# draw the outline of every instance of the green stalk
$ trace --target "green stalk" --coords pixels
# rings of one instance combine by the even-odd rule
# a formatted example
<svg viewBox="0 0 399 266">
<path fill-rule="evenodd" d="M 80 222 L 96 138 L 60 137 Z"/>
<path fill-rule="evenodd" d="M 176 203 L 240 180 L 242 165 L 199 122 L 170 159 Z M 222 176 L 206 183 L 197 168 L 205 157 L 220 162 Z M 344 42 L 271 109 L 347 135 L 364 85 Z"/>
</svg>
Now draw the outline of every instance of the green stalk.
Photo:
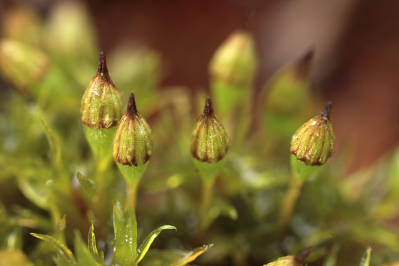
<svg viewBox="0 0 399 266">
<path fill-rule="evenodd" d="M 96 186 L 95 189 L 95 193 L 91 203 L 93 206 L 94 213 L 98 220 L 99 224 L 99 234 L 106 233 L 101 230 L 106 227 L 105 226 L 107 218 L 109 214 L 108 212 L 111 207 L 109 199 L 103 195 L 109 195 L 110 179 L 107 175 L 107 171 L 111 165 L 112 155 L 112 142 L 115 134 L 116 128 L 104 129 L 94 129 L 84 126 L 84 130 L 86 138 L 94 155 L 96 160 L 95 181 Z"/>
<path fill-rule="evenodd" d="M 125 179 L 127 183 L 125 203 L 125 208 L 126 210 L 130 209 L 134 210 L 136 209 L 137 199 L 138 187 L 140 182 L 143 175 L 146 170 L 148 163 L 145 163 L 145 164 L 141 166 L 136 166 L 124 165 L 117 163 L 118 167 L 120 171 Z"/>
<path fill-rule="evenodd" d="M 112 159 L 112 144 L 116 129 L 117 128 L 103 129 L 94 129 L 84 126 L 84 130 L 86 138 L 89 143 L 90 147 L 91 148 L 96 159 L 96 165 L 97 176 L 101 177 L 104 173 L 109 167 Z M 95 181 L 101 181 L 100 179 Z"/>
<path fill-rule="evenodd" d="M 194 164 L 198 172 L 202 179 L 202 198 L 199 212 L 200 226 L 200 232 L 208 226 L 208 212 L 212 199 L 212 192 L 216 177 L 221 171 L 224 160 L 223 160 L 229 148 L 229 141 L 228 136 L 223 126 L 214 114 L 214 110 L 211 98 L 207 97 L 205 102 L 203 114 L 199 117 L 194 129 L 191 147 L 191 152 Z"/>
<path fill-rule="evenodd" d="M 305 180 L 298 178 L 295 177 L 291 179 L 291 180 L 288 192 L 285 197 L 283 203 L 280 215 L 279 221 L 278 223 L 280 228 L 285 229 L 292 216 L 295 207 L 303 186 Z"/>
<path fill-rule="evenodd" d="M 216 177 L 211 177 L 213 178 L 202 178 L 202 189 L 201 193 L 202 193 L 201 197 L 200 214 L 200 226 L 201 230 L 206 228 L 208 224 L 207 220 L 208 214 L 209 209 L 211 205 L 213 194 L 213 188 L 215 183 Z"/>
<path fill-rule="evenodd" d="M 279 219 L 278 224 L 281 230 L 284 231 L 287 225 L 291 219 L 303 186 L 304 186 L 305 181 L 317 174 L 321 167 L 315 166 L 309 166 L 298 160 L 295 156 L 291 155 L 291 166 L 292 178 L 289 187 L 289 189 L 283 201 L 282 205 Z"/>
<path fill-rule="evenodd" d="M 127 184 L 127 189 L 125 205 L 125 209 L 130 209 L 135 210 L 136 208 L 137 198 L 139 182 L 140 182 L 140 179 L 138 179 L 133 182 Z"/>
<path fill-rule="evenodd" d="M 193 159 L 194 164 L 199 173 L 201 177 L 202 186 L 201 191 L 201 204 L 199 210 L 200 227 L 200 231 L 203 231 L 208 225 L 208 212 L 211 206 L 212 201 L 213 197 L 213 191 L 214 185 L 218 175 L 222 169 L 224 163 L 224 159 L 216 163 L 209 163 L 203 162 Z"/>
</svg>

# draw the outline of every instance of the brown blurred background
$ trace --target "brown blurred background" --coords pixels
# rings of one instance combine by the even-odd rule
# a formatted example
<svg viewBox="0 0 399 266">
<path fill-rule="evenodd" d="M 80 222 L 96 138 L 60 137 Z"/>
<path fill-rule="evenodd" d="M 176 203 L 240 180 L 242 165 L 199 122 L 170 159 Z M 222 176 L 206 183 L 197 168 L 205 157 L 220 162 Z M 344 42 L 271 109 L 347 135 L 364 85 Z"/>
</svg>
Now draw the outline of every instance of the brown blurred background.
<svg viewBox="0 0 399 266">
<path fill-rule="evenodd" d="M 101 48 L 107 51 L 120 44 L 144 44 L 158 51 L 162 55 L 163 73 L 162 86 L 183 85 L 191 88 L 192 92 L 203 89 L 208 89 L 208 63 L 213 52 L 233 30 L 245 28 L 255 35 L 260 64 L 254 95 L 253 119 L 256 119 L 265 98 L 258 95 L 268 93 L 263 91 L 265 83 L 278 68 L 300 57 L 312 49 L 314 53 L 311 71 L 311 76 L 314 93 L 334 102 L 333 120 L 337 134 L 338 152 L 348 146 L 354 149 L 352 170 L 367 166 L 397 146 L 399 135 L 399 75 L 395 72 L 399 71 L 399 1 L 393 0 L 268 0 L 138 0 L 132 1 L 82 0 L 86 5 L 93 19 L 98 32 Z M 29 5 L 45 16 L 47 11 L 56 1 L 44 0 L 0 0 L 0 14 L 4 15 L 8 9 L 16 5 Z"/>
</svg>

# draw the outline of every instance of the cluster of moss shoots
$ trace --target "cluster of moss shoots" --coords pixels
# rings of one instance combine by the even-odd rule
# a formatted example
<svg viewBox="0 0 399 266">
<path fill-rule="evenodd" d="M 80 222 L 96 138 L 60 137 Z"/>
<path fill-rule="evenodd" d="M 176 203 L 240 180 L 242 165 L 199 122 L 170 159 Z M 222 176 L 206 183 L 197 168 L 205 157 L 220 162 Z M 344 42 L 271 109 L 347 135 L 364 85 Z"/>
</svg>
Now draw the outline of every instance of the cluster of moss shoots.
<svg viewBox="0 0 399 266">
<path fill-rule="evenodd" d="M 74 241 L 75 253 L 67 247 L 64 234 L 65 220 L 58 211 L 49 208 L 57 228 L 53 235 L 31 233 L 32 235 L 47 242 L 58 251 L 55 260 L 57 266 L 99 266 L 104 265 L 135 266 L 141 263 L 158 235 L 165 230 L 176 230 L 173 225 L 163 225 L 153 231 L 138 245 L 138 228 L 136 218 L 137 196 L 141 181 L 155 152 L 151 127 L 139 110 L 140 99 L 136 102 L 135 94 L 131 93 L 124 109 L 123 96 L 111 78 L 104 53 L 100 53 L 98 69 L 96 74 L 88 84 L 81 101 L 81 123 L 88 143 L 95 158 L 95 180 L 89 180 L 77 174 L 81 186 L 87 186 L 87 191 L 96 191 L 83 196 L 88 198 L 91 222 L 87 244 L 83 243 L 79 231 L 75 232 Z M 243 139 L 246 135 L 237 131 L 232 138 L 227 134 L 231 131 L 232 117 L 228 112 L 238 106 L 243 95 L 243 89 L 251 86 L 256 67 L 252 41 L 246 33 L 240 33 L 235 35 L 216 53 L 210 68 L 212 78 L 213 96 L 205 98 L 204 108 L 193 127 L 190 150 L 187 149 L 187 155 L 191 153 L 193 163 L 202 183 L 200 204 L 197 211 L 198 221 L 197 230 L 194 234 L 199 240 L 212 222 L 210 215 L 213 203 L 213 192 L 216 181 L 223 169 L 232 139 Z M 331 103 L 327 103 L 323 111 L 299 127 L 292 137 L 290 146 L 292 175 L 289 182 L 289 186 L 278 215 L 278 235 L 282 237 L 293 217 L 295 207 L 305 183 L 320 171 L 332 155 L 334 151 L 335 138 L 331 121 Z M 42 55 L 35 57 L 36 66 L 29 65 L 24 68 L 19 67 L 20 57 L 15 58 L 15 53 L 7 53 L 11 49 L 26 51 L 12 42 L 2 42 L 0 46 L 0 55 L 5 54 L 9 56 L 4 58 L 11 62 L 16 61 L 15 67 L 2 70 L 6 77 L 14 78 L 20 68 L 29 74 L 26 79 L 16 79 L 17 85 L 32 86 L 38 77 L 43 78 L 42 71 L 34 71 L 47 65 Z M 183 266 L 191 262 L 211 248 L 211 243 L 170 259 L 156 260 L 153 265 Z M 109 221 L 107 210 L 111 204 L 114 235 L 112 243 L 112 252 L 106 252 L 106 247 L 97 248 L 96 234 L 104 238 L 104 232 L 95 232 L 94 225 L 104 229 Z M 116 184 L 107 172 L 115 163 L 124 179 L 124 192 L 107 199 L 107 190 Z M 299 266 L 304 264 L 310 252 L 305 250 L 297 255 L 282 257 L 265 266 Z M 47 136 L 51 143 L 57 143 L 57 138 L 43 119 Z M 54 167 L 61 172 L 63 166 L 57 152 L 54 148 Z M 363 256 L 361 266 L 368 266 L 370 262 L 370 249 Z M 249 113 L 247 109 L 243 108 L 232 116 L 244 116 Z M 46 202 L 38 200 L 36 205 L 45 206 Z M 224 119 L 226 123 L 222 123 L 217 114 Z M 70 193 L 60 189 L 62 195 Z M 286 79 L 294 83 L 296 79 Z M 249 124 L 239 125 L 248 128 Z M 31 56 L 36 53 L 27 51 Z M 279 106 L 282 110 L 288 106 Z M 47 96 L 39 95 L 38 99 Z M 273 94 L 270 101 L 273 105 Z M 190 135 L 190 131 L 182 134 Z M 63 179 L 59 182 L 69 182 Z M 30 84 L 25 84 L 28 79 Z"/>
<path fill-rule="evenodd" d="M 110 153 L 127 183 L 125 211 L 129 218 L 125 221 L 134 225 L 125 224 L 121 225 L 121 230 L 125 230 L 130 226 L 135 226 L 134 212 L 136 207 L 137 190 L 153 152 L 153 145 L 151 128 L 137 108 L 135 96 L 132 92 L 127 103 L 126 113 L 122 115 L 122 107 L 120 94 L 110 77 L 106 63 L 105 55 L 101 53 L 98 71 L 83 95 L 81 107 L 81 119 L 86 131 L 86 136 L 94 153 L 101 164 L 100 168 L 108 168 Z M 194 163 L 204 183 L 202 203 L 200 213 L 202 231 L 207 227 L 206 214 L 211 203 L 212 189 L 215 179 L 223 166 L 223 161 L 229 149 L 229 138 L 223 125 L 216 116 L 211 98 L 207 96 L 203 112 L 196 123 L 192 135 L 191 152 Z M 333 153 L 334 145 L 334 135 L 330 119 L 331 104 L 329 103 L 321 114 L 312 118 L 298 129 L 292 138 L 291 151 L 297 161 L 304 164 L 296 167 L 312 167 L 324 165 Z M 126 259 L 126 254 L 120 255 L 120 247 L 115 249 L 114 259 L 118 265 L 137 265 L 144 256 L 142 253 L 148 249 L 157 234 L 163 229 L 175 229 L 167 224 L 149 235 L 150 240 L 145 240 L 143 245 L 147 245 L 136 250 L 137 246 L 127 247 L 125 252 L 130 252 L 130 259 Z M 289 257 L 267 265 L 302 265 L 306 256 L 301 255 L 297 257 Z M 290 199 L 283 209 L 281 226 L 284 227 L 290 216 L 298 194 Z M 123 215 L 119 204 L 114 211 L 114 218 Z M 302 180 L 307 179 L 298 171 L 296 177 Z M 293 182 L 293 189 L 298 190 L 298 182 Z"/>
</svg>

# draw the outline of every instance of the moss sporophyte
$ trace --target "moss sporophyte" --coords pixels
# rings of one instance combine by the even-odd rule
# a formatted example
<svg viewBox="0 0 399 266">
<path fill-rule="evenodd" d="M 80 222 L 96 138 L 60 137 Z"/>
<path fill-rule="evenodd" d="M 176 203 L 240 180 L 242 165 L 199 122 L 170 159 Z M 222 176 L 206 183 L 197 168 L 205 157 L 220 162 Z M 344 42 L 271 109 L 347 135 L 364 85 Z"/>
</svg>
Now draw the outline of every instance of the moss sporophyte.
<svg viewBox="0 0 399 266">
<path fill-rule="evenodd" d="M 126 113 L 122 118 L 115 136 L 113 151 L 114 158 L 116 162 L 123 165 L 134 166 L 136 167 L 144 165 L 150 158 L 152 153 L 152 141 L 151 130 L 148 124 L 137 110 L 134 93 L 132 93 L 129 100 Z"/>
<path fill-rule="evenodd" d="M 152 154 L 152 149 L 153 145 L 151 129 L 146 121 L 138 111 L 136 105 L 134 93 L 133 92 L 130 96 L 127 108 L 127 112 L 122 117 L 115 135 L 113 146 L 113 156 L 121 172 L 128 184 L 129 188 L 127 198 L 127 206 L 133 207 L 135 206 L 137 187 L 140 180 L 146 169 L 149 160 Z"/>
<path fill-rule="evenodd" d="M 295 133 L 292 138 L 291 145 L 291 153 L 299 160 L 303 162 L 307 165 L 321 165 L 325 164 L 332 154 L 334 150 L 335 137 L 330 119 L 331 107 L 333 106 L 329 102 L 322 113 L 312 118 L 300 127 Z"/>
<path fill-rule="evenodd" d="M 107 168 L 112 157 L 111 154 L 112 142 L 116 127 L 120 119 L 122 112 L 120 94 L 110 77 L 106 62 L 106 57 L 102 51 L 100 54 L 98 69 L 96 74 L 87 87 L 82 98 L 81 105 L 81 120 L 84 125 L 85 134 L 88 141 L 93 152 L 96 157 L 99 171 L 102 172 Z"/>
<path fill-rule="evenodd" d="M 81 104 L 81 120 L 86 138 L 95 157 L 96 161 L 95 178 L 96 190 L 94 195 L 91 200 L 96 218 L 101 222 L 105 223 L 108 215 L 107 211 L 110 204 L 103 195 L 109 193 L 109 188 L 114 180 L 106 173 L 112 161 L 112 142 L 115 134 L 116 128 L 121 116 L 121 101 L 119 92 L 110 77 L 107 66 L 105 54 L 101 51 L 100 55 L 98 69 L 96 75 L 92 78 L 82 97 Z"/>
<path fill-rule="evenodd" d="M 82 98 L 81 107 L 81 119 L 83 124 L 88 127 L 94 129 L 109 129 L 117 125 L 121 116 L 121 102 L 120 95 L 113 82 L 110 77 L 106 62 L 106 57 L 102 51 L 100 54 L 100 60 L 96 76 L 92 79 Z"/>
<path fill-rule="evenodd" d="M 209 71 L 212 78 L 221 80 L 232 87 L 241 88 L 247 88 L 251 83 L 255 73 L 256 65 L 255 46 L 251 35 L 246 32 L 240 31 L 234 33 L 219 47 L 211 61 Z"/>
<path fill-rule="evenodd" d="M 282 205 L 279 223 L 281 228 L 284 229 L 291 217 L 298 198 L 301 192 L 302 187 L 305 181 L 318 173 L 322 165 L 324 165 L 331 156 L 334 150 L 335 138 L 330 117 L 332 105 L 330 101 L 325 107 L 324 111 L 320 114 L 312 118 L 301 126 L 294 134 L 291 141 L 291 168 L 292 176 L 290 186 Z"/>
<path fill-rule="evenodd" d="M 229 141 L 226 131 L 221 123 L 215 116 L 212 101 L 209 97 L 206 100 L 203 114 L 200 115 L 194 129 L 192 138 L 191 151 L 194 163 L 202 179 L 202 201 L 200 211 L 201 225 L 201 229 L 204 229 L 208 224 L 207 214 L 212 197 L 213 184 L 214 184 L 216 177 L 222 168 L 223 161 L 229 149 Z"/>
<path fill-rule="evenodd" d="M 192 155 L 196 160 L 207 163 L 216 163 L 223 159 L 227 152 L 229 147 L 228 142 L 228 137 L 226 132 L 223 126 L 215 116 L 211 99 L 207 97 L 203 113 L 199 118 L 197 123 L 193 132 L 193 139 L 191 147 L 191 151 Z"/>
<path fill-rule="evenodd" d="M 251 108 L 249 104 L 251 98 L 250 94 L 257 68 L 257 59 L 254 39 L 249 32 L 243 31 L 238 31 L 231 34 L 220 46 L 215 52 L 209 64 L 209 70 L 211 85 L 211 91 L 214 102 L 218 109 L 218 113 L 224 120 L 224 124 L 236 141 L 236 143 L 240 143 L 244 140 L 247 133 L 250 121 L 248 117 Z"/>
</svg>

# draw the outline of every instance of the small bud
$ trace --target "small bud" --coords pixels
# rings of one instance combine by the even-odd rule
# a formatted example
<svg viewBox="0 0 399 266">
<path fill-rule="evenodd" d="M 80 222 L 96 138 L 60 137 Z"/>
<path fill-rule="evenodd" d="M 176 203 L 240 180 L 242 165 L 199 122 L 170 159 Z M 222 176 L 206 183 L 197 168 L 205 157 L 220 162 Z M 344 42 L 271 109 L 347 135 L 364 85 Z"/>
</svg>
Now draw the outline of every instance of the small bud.
<svg viewBox="0 0 399 266">
<path fill-rule="evenodd" d="M 263 266 L 299 266 L 303 265 L 303 264 L 310 253 L 310 250 L 307 250 L 295 256 L 287 256 L 279 258 L 275 261 L 272 262 L 265 265 Z"/>
<path fill-rule="evenodd" d="M 330 119 L 330 115 L 332 104 L 328 103 L 325 108 L 325 109 L 321 114 L 314 117 L 301 126 L 295 133 L 292 138 L 291 145 L 291 153 L 295 155 L 298 160 L 303 161 L 307 165 L 324 165 L 332 154 L 334 150 L 335 137 Z"/>
<path fill-rule="evenodd" d="M 277 260 L 272 262 L 265 265 L 263 266 L 298 266 L 298 264 L 296 264 L 294 260 L 294 256 L 285 256 L 287 257 L 282 257 L 278 259 Z"/>
<path fill-rule="evenodd" d="M 127 108 L 127 113 L 122 117 L 114 139 L 113 150 L 113 155 L 116 162 L 123 165 L 136 166 L 144 165 L 149 159 L 152 153 L 152 136 L 150 127 L 145 120 L 137 110 L 134 93 L 131 93 Z"/>
<path fill-rule="evenodd" d="M 92 58 L 96 45 L 96 40 L 94 26 L 92 25 L 88 11 L 80 1 L 58 1 L 49 12 L 48 17 L 45 37 L 47 46 L 55 56 L 60 56 L 68 60 L 74 59 L 83 62 L 82 58 Z"/>
<path fill-rule="evenodd" d="M 109 75 L 106 63 L 106 57 L 102 52 L 100 55 L 100 60 L 97 74 L 91 81 L 82 98 L 81 107 L 81 119 L 83 124 L 92 129 L 107 129 L 116 126 L 121 116 L 121 104 L 120 95 Z"/>
<path fill-rule="evenodd" d="M 310 82 L 309 78 L 310 66 L 314 57 L 313 49 L 293 62 L 281 68 L 272 78 L 268 86 L 267 104 L 268 112 L 279 113 L 277 114 L 288 116 L 291 122 L 293 117 L 300 115 L 314 105 L 311 96 Z M 305 104 L 307 108 L 302 108 Z"/>
<path fill-rule="evenodd" d="M 210 64 L 210 72 L 212 77 L 216 79 L 222 80 L 226 83 L 235 87 L 244 88 L 250 85 L 254 77 L 256 66 L 256 60 L 254 43 L 250 34 L 245 32 L 236 32 L 231 35 L 220 47 L 216 52 Z"/>
<path fill-rule="evenodd" d="M 193 132 L 193 139 L 191 149 L 192 156 L 196 159 L 202 162 L 211 163 L 215 163 L 223 159 L 227 152 L 229 147 L 228 142 L 228 137 L 226 132 L 223 126 L 219 121 L 214 114 L 214 112 L 211 99 L 207 97 L 203 113 L 199 118 L 195 128 Z"/>
<path fill-rule="evenodd" d="M 49 62 L 45 54 L 35 48 L 17 41 L 9 40 L 0 40 L 0 73 L 15 86 L 19 88 L 26 89 L 36 85 L 42 81 L 48 70 Z"/>
</svg>

